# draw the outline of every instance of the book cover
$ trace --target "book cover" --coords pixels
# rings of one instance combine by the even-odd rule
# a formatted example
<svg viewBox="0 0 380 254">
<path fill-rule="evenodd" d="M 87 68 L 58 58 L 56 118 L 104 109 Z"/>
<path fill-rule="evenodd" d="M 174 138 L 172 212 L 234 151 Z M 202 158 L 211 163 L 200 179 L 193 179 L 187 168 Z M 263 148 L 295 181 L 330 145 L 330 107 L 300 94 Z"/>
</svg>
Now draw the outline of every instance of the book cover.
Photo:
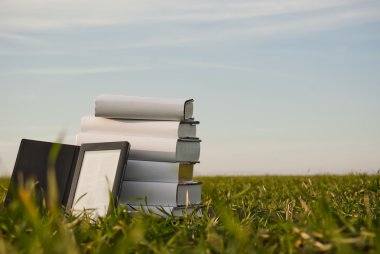
<svg viewBox="0 0 380 254">
<path fill-rule="evenodd" d="M 43 199 L 48 197 L 48 172 L 49 168 L 54 171 L 56 178 L 58 197 L 58 201 L 60 205 L 65 205 L 68 198 L 68 194 L 79 151 L 79 146 L 71 145 L 24 139 L 23 139 L 20 144 L 20 145 L 7 195 L 5 201 L 6 204 L 10 202 L 18 188 L 29 181 L 35 182 L 36 197 L 42 206 Z"/>
<path fill-rule="evenodd" d="M 95 116 L 110 118 L 129 119 L 161 120 L 170 120 L 179 121 L 192 118 L 193 112 L 193 99 L 175 99 L 157 98 L 143 97 L 119 95 L 110 95 L 106 94 L 96 97 L 95 102 Z"/>
</svg>

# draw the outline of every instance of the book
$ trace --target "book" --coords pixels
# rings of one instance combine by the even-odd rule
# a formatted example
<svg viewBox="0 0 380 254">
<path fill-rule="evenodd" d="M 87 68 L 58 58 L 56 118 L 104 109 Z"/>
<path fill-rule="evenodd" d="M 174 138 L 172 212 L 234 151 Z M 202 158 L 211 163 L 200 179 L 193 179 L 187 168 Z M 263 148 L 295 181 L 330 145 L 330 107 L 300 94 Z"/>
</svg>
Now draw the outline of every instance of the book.
<svg viewBox="0 0 380 254">
<path fill-rule="evenodd" d="M 76 144 L 79 145 L 86 143 L 108 142 L 123 141 L 128 141 L 131 145 L 129 159 L 136 160 L 170 162 L 198 162 L 200 154 L 200 140 L 196 138 L 177 139 L 173 138 L 142 137 L 136 136 L 116 135 L 105 133 L 86 133 L 79 133 L 76 138 Z"/>
<path fill-rule="evenodd" d="M 131 212 L 138 212 L 136 213 L 142 212 L 148 214 L 152 214 L 157 215 L 157 216 L 166 218 L 170 216 L 171 215 L 175 217 L 180 217 L 194 214 L 198 217 L 202 217 L 203 213 L 204 206 L 179 206 L 175 207 L 171 206 L 142 206 L 130 205 L 126 205 L 126 209 Z"/>
<path fill-rule="evenodd" d="M 79 146 L 71 145 L 24 139 L 22 138 L 19 148 L 17 156 L 5 202 L 7 204 L 14 198 L 15 192 L 19 188 L 30 181 L 35 183 L 34 187 L 37 201 L 38 201 L 42 207 L 44 198 L 46 200 L 48 196 L 48 171 L 50 167 L 54 172 L 57 185 L 57 198 L 60 205 L 65 205 L 67 200 L 79 151 Z"/>
<path fill-rule="evenodd" d="M 194 164 L 177 163 L 165 162 L 147 161 L 129 160 L 128 162 L 126 171 L 124 177 L 124 181 L 136 181 L 159 182 L 167 182 L 180 183 L 184 182 L 191 181 L 193 177 L 193 170 Z"/>
<path fill-rule="evenodd" d="M 103 117 L 85 116 L 81 118 L 80 128 L 82 132 L 104 132 L 122 135 L 139 136 L 147 136 L 167 138 L 184 138 L 188 137 L 192 138 L 196 137 L 196 125 L 200 123 L 192 120 L 190 121 L 159 121 L 137 120 L 109 119 Z"/>
<path fill-rule="evenodd" d="M 201 204 L 201 183 L 199 182 L 174 183 L 150 182 L 123 181 L 121 193 L 119 201 L 122 204 L 134 205 L 163 206 L 184 206 Z"/>
<path fill-rule="evenodd" d="M 160 120 L 169 120 L 180 121 L 192 118 L 193 112 L 193 99 L 170 99 L 158 98 L 142 97 L 119 95 L 112 95 L 106 94 L 96 97 L 95 102 L 95 116 L 108 118 L 131 119 Z"/>
</svg>

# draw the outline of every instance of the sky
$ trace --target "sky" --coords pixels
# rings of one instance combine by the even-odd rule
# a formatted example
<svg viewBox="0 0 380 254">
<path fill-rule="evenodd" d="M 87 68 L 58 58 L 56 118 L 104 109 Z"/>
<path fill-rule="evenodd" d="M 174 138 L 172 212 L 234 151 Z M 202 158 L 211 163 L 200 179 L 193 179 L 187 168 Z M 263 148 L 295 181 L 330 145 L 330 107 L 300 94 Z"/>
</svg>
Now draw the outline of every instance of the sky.
<svg viewBox="0 0 380 254">
<path fill-rule="evenodd" d="M 195 175 L 342 174 L 354 172 L 376 173 L 380 168 L 380 2 L 375 0 L 254 0 L 250 1 L 236 0 L 149 1 L 41 0 L 0 0 L 0 175 L 9 175 L 12 170 L 21 138 L 55 141 L 62 135 L 65 143 L 74 144 L 81 116 L 94 114 L 94 98 L 102 93 L 169 98 L 191 98 L 195 100 L 194 117 L 201 122 L 196 131 L 202 140 L 200 164 L 195 169 Z"/>
</svg>

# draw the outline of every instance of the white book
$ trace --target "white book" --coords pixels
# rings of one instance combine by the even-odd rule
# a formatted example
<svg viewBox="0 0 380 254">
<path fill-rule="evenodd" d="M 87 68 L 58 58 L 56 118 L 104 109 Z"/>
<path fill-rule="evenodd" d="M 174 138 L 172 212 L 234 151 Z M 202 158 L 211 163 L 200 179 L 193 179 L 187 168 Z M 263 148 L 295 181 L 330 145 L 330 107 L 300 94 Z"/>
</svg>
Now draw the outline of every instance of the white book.
<svg viewBox="0 0 380 254">
<path fill-rule="evenodd" d="M 201 203 L 201 182 L 173 183 L 149 182 L 123 181 L 119 202 L 119 203 L 133 205 L 173 206 L 177 206 L 196 205 Z"/>
<path fill-rule="evenodd" d="M 162 217 L 166 218 L 171 215 L 176 217 L 180 217 L 193 214 L 197 216 L 197 217 L 201 217 L 203 214 L 203 208 L 205 207 L 199 206 L 179 206 L 175 207 L 171 206 L 144 206 L 126 205 L 126 209 L 131 212 L 142 212 L 148 214 L 153 214 Z"/>
<path fill-rule="evenodd" d="M 154 161 L 171 162 L 198 162 L 200 154 L 200 139 L 183 139 L 167 138 L 145 137 L 121 135 L 117 135 L 98 133 L 79 133 L 76 138 L 76 144 L 79 145 L 86 143 L 113 142 L 120 141 L 128 141 L 131 146 L 130 148 L 129 159 L 134 160 Z"/>
<path fill-rule="evenodd" d="M 193 114 L 193 99 L 169 99 L 159 98 L 143 97 L 119 95 L 110 95 L 106 94 L 96 97 L 95 102 L 95 116 L 110 118 L 129 119 L 163 120 L 169 120 L 180 121 L 192 118 Z"/>
<path fill-rule="evenodd" d="M 195 138 L 196 136 L 196 125 L 200 122 L 192 121 L 160 121 L 138 120 L 110 119 L 102 117 L 84 116 L 81 120 L 80 126 L 81 132 L 105 132 L 114 134 L 134 136 L 146 136 L 168 138 L 184 138 L 188 137 Z"/>
<path fill-rule="evenodd" d="M 180 183 L 190 181 L 192 181 L 193 175 L 193 170 L 194 164 L 164 162 L 148 161 L 128 160 L 126 170 L 124 174 L 124 181 L 136 181 L 159 182 L 165 182 Z"/>
</svg>

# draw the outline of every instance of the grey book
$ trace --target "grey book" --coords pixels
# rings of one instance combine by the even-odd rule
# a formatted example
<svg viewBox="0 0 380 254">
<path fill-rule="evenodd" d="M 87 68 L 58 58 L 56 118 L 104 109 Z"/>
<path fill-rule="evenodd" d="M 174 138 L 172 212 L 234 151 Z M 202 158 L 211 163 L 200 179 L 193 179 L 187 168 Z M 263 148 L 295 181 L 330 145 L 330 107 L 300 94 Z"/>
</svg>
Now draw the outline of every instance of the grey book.
<svg viewBox="0 0 380 254">
<path fill-rule="evenodd" d="M 163 120 L 169 120 L 180 121 L 192 118 L 193 114 L 193 99 L 173 99 L 161 98 L 143 97 L 120 95 L 110 95 L 106 94 L 98 96 L 95 100 L 95 116 L 110 118 L 127 119 Z"/>
<path fill-rule="evenodd" d="M 184 163 L 161 162 L 151 161 L 147 161 L 129 160 L 128 162 L 126 171 L 124 177 L 124 181 L 136 181 L 159 182 L 165 182 L 180 183 L 185 182 L 192 181 L 194 164 Z"/>
<path fill-rule="evenodd" d="M 194 120 L 184 121 L 174 121 L 140 120 L 111 119 L 102 117 L 84 116 L 81 120 L 80 126 L 81 132 L 94 132 L 107 133 L 119 135 L 152 137 L 171 138 L 196 138 L 196 125 L 200 123 Z"/>
<path fill-rule="evenodd" d="M 201 203 L 201 182 L 172 183 L 152 182 L 123 181 L 119 202 L 122 204 L 134 205 L 163 206 L 183 206 L 196 205 Z"/>
<path fill-rule="evenodd" d="M 200 155 L 200 140 L 196 138 L 183 138 L 179 139 L 171 138 L 146 137 L 136 136 L 119 135 L 107 133 L 86 133 L 78 133 L 76 140 L 76 144 L 79 145 L 86 143 L 108 142 L 125 141 L 129 142 L 131 146 L 129 155 L 129 159 L 136 160 L 170 162 L 198 162 Z"/>
</svg>

